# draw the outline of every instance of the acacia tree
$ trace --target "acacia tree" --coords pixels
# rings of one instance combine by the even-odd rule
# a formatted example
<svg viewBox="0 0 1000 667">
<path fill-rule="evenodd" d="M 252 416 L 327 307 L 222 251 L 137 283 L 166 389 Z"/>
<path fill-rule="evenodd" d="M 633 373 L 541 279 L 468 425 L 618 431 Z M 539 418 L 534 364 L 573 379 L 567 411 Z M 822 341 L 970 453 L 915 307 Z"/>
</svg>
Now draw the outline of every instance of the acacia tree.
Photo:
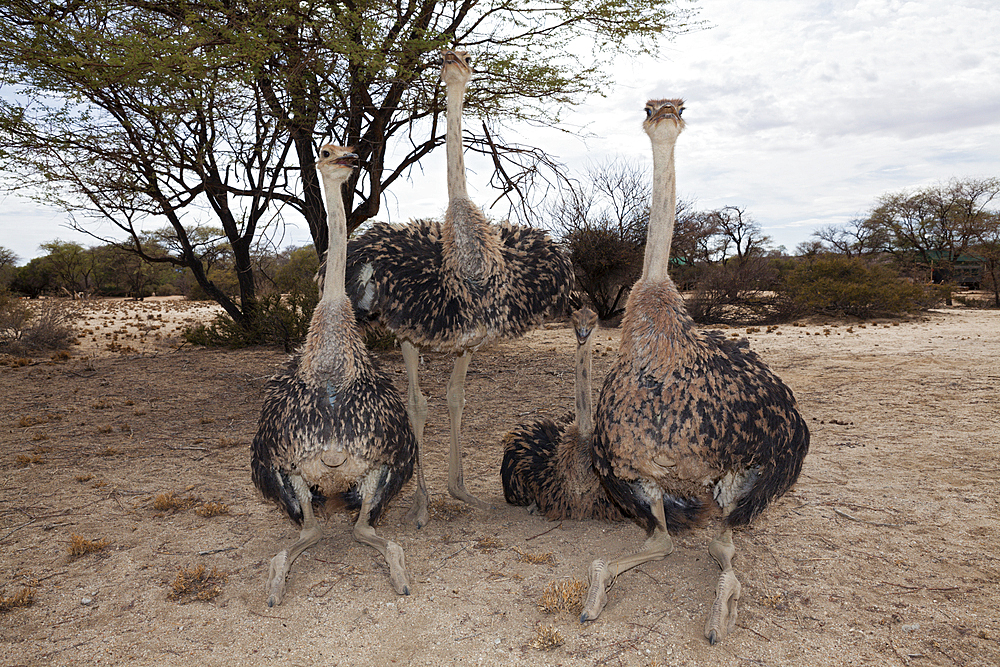
<svg viewBox="0 0 1000 667">
<path fill-rule="evenodd" d="M 327 248 L 325 214 L 314 162 L 316 144 L 328 140 L 355 147 L 362 166 L 344 188 L 350 230 L 377 214 L 383 193 L 444 140 L 443 102 L 433 55 L 445 44 L 474 50 L 478 75 L 467 95 L 467 109 L 483 117 L 481 127 L 467 134 L 466 145 L 493 158 L 493 183 L 524 218 L 536 207 L 533 198 L 558 176 L 558 162 L 540 150 L 503 141 L 503 129 L 516 121 L 555 122 L 561 109 L 605 88 L 604 51 L 612 44 L 618 53 L 652 52 L 660 38 L 687 29 L 693 10 L 676 7 L 675 0 L 566 0 L 528 3 L 518 0 L 227 0 L 99 0 L 93 4 L 66 0 L 8 0 L 0 9 L 0 83 L 17 96 L 0 104 L 0 166 L 18 176 L 8 187 L 40 187 L 42 197 L 77 213 L 77 225 L 90 230 L 89 215 L 110 220 L 127 235 L 129 248 L 147 259 L 190 268 L 197 281 L 238 323 L 250 326 L 256 300 L 252 248 L 274 221 L 299 214 L 309 225 L 318 254 Z M 187 232 L 192 220 L 222 226 L 232 249 L 240 296 L 235 300 L 211 282 Z M 142 229 L 166 220 L 176 237 L 176 252 L 160 254 L 142 245 Z M 576 55 L 584 38 L 594 46 L 590 58 Z"/>
</svg>

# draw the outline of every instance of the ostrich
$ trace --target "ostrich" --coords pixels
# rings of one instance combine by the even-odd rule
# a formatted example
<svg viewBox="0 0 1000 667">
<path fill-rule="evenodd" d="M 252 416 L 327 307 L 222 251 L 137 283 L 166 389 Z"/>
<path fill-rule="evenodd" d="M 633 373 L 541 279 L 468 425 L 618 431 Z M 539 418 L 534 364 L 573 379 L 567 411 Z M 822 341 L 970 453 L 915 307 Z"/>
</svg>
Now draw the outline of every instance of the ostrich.
<svg viewBox="0 0 1000 667">
<path fill-rule="evenodd" d="M 373 528 L 387 504 L 411 477 L 417 445 L 402 402 L 388 377 L 375 368 L 358 332 L 353 309 L 344 289 L 347 231 L 341 188 L 355 167 L 357 156 L 350 149 L 328 145 L 321 148 L 317 167 L 322 176 L 328 209 L 330 248 L 325 269 L 325 290 L 312 318 L 304 347 L 288 366 L 269 381 L 256 435 L 252 445 L 252 479 L 266 498 L 273 499 L 302 529 L 298 540 L 272 558 L 265 586 L 268 593 L 268 607 L 282 602 L 288 570 L 301 552 L 319 542 L 322 530 L 314 515 L 313 505 L 333 498 L 360 512 L 353 531 L 355 539 L 378 550 L 389 565 L 391 583 L 398 594 L 409 594 L 409 581 L 403 551 L 398 545 L 377 535 Z"/>
<path fill-rule="evenodd" d="M 481 510 L 491 507 L 467 491 L 463 479 L 460 431 L 465 399 L 465 377 L 474 351 L 499 339 L 519 336 L 541 323 L 548 313 L 564 308 L 572 287 L 573 273 L 569 259 L 543 231 L 524 227 L 490 224 L 480 208 L 469 199 L 466 186 L 461 119 L 465 90 L 473 72 L 470 58 L 465 51 L 444 50 L 440 77 L 446 87 L 447 130 L 446 134 L 448 205 L 443 223 L 423 221 L 402 226 L 379 223 L 350 244 L 347 277 L 348 290 L 358 311 L 377 318 L 399 338 L 408 378 L 407 410 L 418 442 L 417 487 L 410 515 L 420 527 L 428 521 L 428 493 L 419 454 L 427 415 L 427 402 L 419 387 L 418 366 L 422 347 L 456 355 L 446 394 L 450 419 L 449 494 Z"/>
<path fill-rule="evenodd" d="M 732 530 L 747 524 L 795 483 L 808 449 L 809 434 L 790 390 L 745 343 L 727 340 L 719 333 L 700 333 L 684 308 L 683 301 L 667 272 L 675 208 L 674 143 L 684 127 L 682 100 L 653 100 L 647 103 L 644 129 L 652 141 L 654 163 L 653 192 L 642 276 L 632 289 L 626 307 L 618 356 L 607 376 L 597 404 L 593 445 L 594 466 L 608 491 L 623 512 L 645 528 L 649 536 L 641 551 L 612 561 L 595 560 L 589 569 L 590 587 L 580 622 L 596 619 L 607 602 L 607 590 L 619 574 L 645 562 L 664 558 L 674 549 L 668 531 L 686 527 L 717 506 L 723 513 L 723 527 L 708 549 L 722 570 L 704 635 L 714 645 L 734 629 L 741 586 L 733 568 Z"/>
<path fill-rule="evenodd" d="M 525 506 L 531 505 L 549 519 L 597 519 L 613 521 L 625 518 L 605 491 L 593 467 L 592 456 L 591 360 L 592 338 L 597 329 L 597 315 L 587 307 L 573 313 L 572 322 L 577 343 L 575 370 L 575 421 L 570 425 L 560 425 L 550 419 L 541 419 L 529 425 L 518 426 L 504 438 L 504 453 L 501 475 L 506 501 L 511 504 Z"/>
</svg>

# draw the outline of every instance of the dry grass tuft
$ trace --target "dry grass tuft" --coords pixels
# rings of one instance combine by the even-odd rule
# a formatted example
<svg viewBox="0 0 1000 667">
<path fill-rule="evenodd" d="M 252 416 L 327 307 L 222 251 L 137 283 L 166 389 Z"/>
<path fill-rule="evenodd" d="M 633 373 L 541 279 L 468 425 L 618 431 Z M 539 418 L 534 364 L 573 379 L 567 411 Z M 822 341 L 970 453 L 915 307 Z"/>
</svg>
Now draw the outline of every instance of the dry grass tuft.
<svg viewBox="0 0 1000 667">
<path fill-rule="evenodd" d="M 515 548 L 512 549 L 518 554 L 520 561 L 538 565 L 547 564 L 555 564 L 556 562 L 555 557 L 553 552 L 539 553 L 527 553 Z"/>
<path fill-rule="evenodd" d="M 102 551 L 112 543 L 109 540 L 102 538 L 98 540 L 89 540 L 77 534 L 71 534 L 71 542 L 68 550 L 71 559 L 78 558 L 88 554 Z"/>
<path fill-rule="evenodd" d="M 429 502 L 429 513 L 431 517 L 437 520 L 450 521 L 469 512 L 469 508 L 467 504 L 456 502 L 450 502 L 440 499 L 436 499 Z"/>
<path fill-rule="evenodd" d="M 197 515 L 207 518 L 222 515 L 228 515 L 230 512 L 230 508 L 226 504 L 218 502 L 208 502 L 200 505 L 194 510 Z"/>
<path fill-rule="evenodd" d="M 185 603 L 197 600 L 208 601 L 213 599 L 222 593 L 222 585 L 228 580 L 228 574 L 220 571 L 213 567 L 211 571 L 207 570 L 204 565 L 200 564 L 190 568 L 180 568 L 176 577 L 171 586 L 171 591 L 168 595 L 169 599 Z"/>
<path fill-rule="evenodd" d="M 191 495 L 185 496 L 178 496 L 173 492 L 157 494 L 153 501 L 153 508 L 158 511 L 172 511 L 172 512 L 184 510 L 198 503 L 199 499 Z"/>
<path fill-rule="evenodd" d="M 94 479 L 94 475 L 90 474 L 83 474 L 77 475 L 74 479 L 79 483 L 85 483 Z"/>
<path fill-rule="evenodd" d="M 494 550 L 504 548 L 505 544 L 497 539 L 489 536 L 481 537 L 474 546 L 475 549 L 484 550 Z"/>
<path fill-rule="evenodd" d="M 558 629 L 550 625 L 540 625 L 536 631 L 536 635 L 528 645 L 532 648 L 547 651 L 552 650 L 563 644 L 565 640 Z"/>
<path fill-rule="evenodd" d="M 25 608 L 29 607 L 34 603 L 35 595 L 35 589 L 33 585 L 28 585 L 13 595 L 8 597 L 0 594 L 0 613 L 5 613 L 16 608 Z"/>
<path fill-rule="evenodd" d="M 582 581 L 574 579 L 570 581 L 550 582 L 544 591 L 538 605 L 539 609 L 543 612 L 553 614 L 565 612 L 578 617 L 583 611 L 583 596 L 587 586 Z"/>
<path fill-rule="evenodd" d="M 20 467 L 26 467 L 33 464 L 43 464 L 48 463 L 46 459 L 36 454 L 27 455 L 23 454 L 16 455 L 16 461 Z"/>
</svg>

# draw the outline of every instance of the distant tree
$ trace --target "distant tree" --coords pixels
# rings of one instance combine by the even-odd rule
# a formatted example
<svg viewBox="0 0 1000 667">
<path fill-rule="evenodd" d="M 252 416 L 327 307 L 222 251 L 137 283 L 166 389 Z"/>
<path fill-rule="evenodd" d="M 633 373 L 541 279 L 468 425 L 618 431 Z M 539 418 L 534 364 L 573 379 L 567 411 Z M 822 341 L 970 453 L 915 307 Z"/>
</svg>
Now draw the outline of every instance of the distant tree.
<svg viewBox="0 0 1000 667">
<path fill-rule="evenodd" d="M 973 246 L 971 250 L 983 259 L 986 284 L 992 289 L 994 298 L 994 306 L 1000 308 L 1000 211 L 994 211 L 987 215 L 983 216 L 983 225 L 977 235 Z"/>
<path fill-rule="evenodd" d="M 50 259 L 46 256 L 31 259 L 27 264 L 16 269 L 10 285 L 12 291 L 20 293 L 32 298 L 36 298 L 53 288 L 54 276 Z"/>
<path fill-rule="evenodd" d="M 77 243 L 57 240 L 41 244 L 41 248 L 47 251 L 47 257 L 52 277 L 52 287 L 60 290 L 73 297 L 78 293 L 89 294 L 95 287 L 95 272 L 97 267 L 94 252 Z"/>
<path fill-rule="evenodd" d="M 716 210 L 711 213 L 714 218 L 714 226 L 716 230 L 716 235 L 720 241 L 718 251 L 721 255 L 720 259 L 724 264 L 730 256 L 742 261 L 755 256 L 763 256 L 766 246 L 771 243 L 771 238 L 763 234 L 761 227 L 748 213 L 746 207 L 730 205 Z"/>
<path fill-rule="evenodd" d="M 843 225 L 828 225 L 815 230 L 812 235 L 818 239 L 818 250 L 836 253 L 850 257 L 883 252 L 887 249 L 889 241 L 887 230 L 881 226 L 873 225 L 863 218 L 856 218 Z"/>
<path fill-rule="evenodd" d="M 14 277 L 18 262 L 20 261 L 17 255 L 11 250 L 0 245 L 0 292 L 7 290 Z"/>
</svg>

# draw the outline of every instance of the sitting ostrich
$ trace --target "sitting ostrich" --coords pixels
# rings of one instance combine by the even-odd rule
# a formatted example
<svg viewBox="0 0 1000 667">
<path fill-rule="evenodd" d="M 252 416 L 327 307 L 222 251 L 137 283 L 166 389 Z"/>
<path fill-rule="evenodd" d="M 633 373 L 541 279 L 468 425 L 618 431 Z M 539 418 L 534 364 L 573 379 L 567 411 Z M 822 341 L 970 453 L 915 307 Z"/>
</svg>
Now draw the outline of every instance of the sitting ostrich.
<svg viewBox="0 0 1000 667">
<path fill-rule="evenodd" d="M 732 529 L 746 525 L 795 483 L 808 449 L 809 434 L 790 390 L 744 342 L 727 341 L 720 333 L 702 333 L 695 327 L 668 272 L 675 208 L 674 144 L 684 125 L 682 100 L 654 100 L 647 103 L 643 127 L 653 143 L 653 192 L 642 276 L 631 290 L 622 324 L 621 348 L 603 386 L 597 405 L 593 443 L 594 466 L 614 501 L 650 534 L 641 551 L 609 562 L 597 560 L 590 566 L 590 587 L 580 621 L 596 620 L 607 601 L 607 589 L 622 572 L 648 561 L 665 558 L 674 548 L 668 531 L 687 526 L 715 506 L 723 511 L 723 528 L 708 549 L 722 570 L 704 634 L 712 645 L 723 639 L 735 626 L 741 586 L 733 568 Z"/>
<path fill-rule="evenodd" d="M 357 156 L 349 149 L 328 145 L 321 148 L 317 167 L 322 176 L 327 201 L 330 245 L 325 270 L 323 295 L 314 312 L 304 347 L 288 366 L 268 382 L 257 433 L 252 444 L 252 479 L 265 497 L 274 500 L 302 529 L 298 540 L 272 558 L 266 583 L 269 607 L 281 602 L 289 569 L 301 552 L 319 542 L 322 531 L 312 507 L 333 498 L 360 512 L 353 531 L 355 539 L 378 550 L 389 565 L 391 583 L 398 594 L 410 594 L 403 550 L 395 543 L 378 536 L 373 528 L 388 503 L 411 477 L 417 445 L 402 401 L 388 377 L 375 368 L 358 331 L 353 310 L 344 287 L 347 242 L 346 219 L 341 188 L 356 165 Z"/>
<path fill-rule="evenodd" d="M 347 287 L 360 314 L 375 317 L 399 338 L 408 378 L 407 412 L 418 441 L 417 486 L 411 514 L 419 527 L 428 522 L 428 493 L 419 454 L 427 415 L 427 402 L 419 387 L 418 369 L 422 347 L 455 354 L 453 373 L 447 385 L 447 403 L 450 417 L 449 494 L 481 510 L 491 507 L 467 491 L 463 479 L 460 431 L 465 399 L 465 378 L 473 353 L 496 340 L 520 336 L 541 323 L 550 312 L 562 312 L 572 289 L 573 273 L 570 261 L 544 231 L 506 224 L 492 225 L 468 196 L 464 163 L 461 117 L 466 87 L 473 73 L 470 57 L 463 51 L 444 50 L 440 77 L 446 86 L 447 126 L 446 134 L 448 205 L 443 222 L 420 221 L 405 225 L 378 223 L 350 244 L 348 254 Z"/>
<path fill-rule="evenodd" d="M 575 360 L 575 421 L 571 424 L 558 424 L 547 417 L 528 425 L 519 426 L 505 436 L 501 477 L 507 502 L 514 505 L 531 506 L 549 519 L 596 519 L 613 521 L 625 518 L 604 489 L 593 467 L 592 452 L 591 362 L 593 335 L 597 329 L 597 315 L 587 307 L 574 312 L 571 318 L 577 344 Z"/>
</svg>

